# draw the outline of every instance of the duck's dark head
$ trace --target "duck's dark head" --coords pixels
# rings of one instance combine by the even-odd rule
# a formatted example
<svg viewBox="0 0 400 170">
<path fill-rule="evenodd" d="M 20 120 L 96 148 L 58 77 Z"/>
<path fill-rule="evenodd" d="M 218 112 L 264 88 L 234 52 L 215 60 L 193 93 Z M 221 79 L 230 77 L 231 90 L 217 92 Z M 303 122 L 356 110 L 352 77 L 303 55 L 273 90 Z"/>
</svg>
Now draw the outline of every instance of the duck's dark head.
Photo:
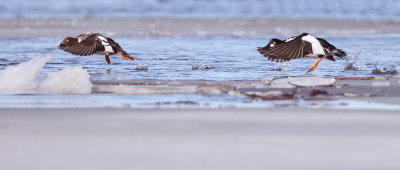
<svg viewBox="0 0 400 170">
<path fill-rule="evenodd" d="M 274 47 L 276 45 L 283 43 L 284 41 L 274 38 L 273 40 L 272 38 L 267 46 L 270 47 Z"/>
<path fill-rule="evenodd" d="M 284 41 L 274 38 L 275 39 L 271 39 L 268 44 L 264 47 L 264 49 L 268 49 L 273 47 L 284 42 Z"/>
<path fill-rule="evenodd" d="M 68 47 L 72 46 L 78 43 L 78 39 L 76 38 L 70 37 L 65 38 L 62 42 L 63 43 L 60 43 L 57 47 L 62 49 Z"/>
</svg>

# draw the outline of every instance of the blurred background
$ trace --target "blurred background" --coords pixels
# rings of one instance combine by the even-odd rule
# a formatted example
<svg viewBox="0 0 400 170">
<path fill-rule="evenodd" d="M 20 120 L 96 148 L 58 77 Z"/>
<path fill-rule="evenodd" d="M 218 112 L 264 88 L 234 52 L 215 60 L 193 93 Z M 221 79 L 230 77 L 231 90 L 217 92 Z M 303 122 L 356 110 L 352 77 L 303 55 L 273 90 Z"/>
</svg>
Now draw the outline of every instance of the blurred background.
<svg viewBox="0 0 400 170">
<path fill-rule="evenodd" d="M 188 18 L 192 17 L 209 18 L 230 18 L 234 17 L 247 18 L 271 18 L 275 17 L 292 18 L 304 17 L 311 18 L 333 18 L 368 19 L 394 19 L 398 20 L 400 17 L 400 0 L 299 0 L 37 0 L 33 1 L 29 0 L 12 0 L 0 4 L 0 18 L 65 18 L 76 17 L 80 18 L 93 17 L 108 17 L 134 17 L 138 18 L 145 17 L 157 17 Z"/>
</svg>

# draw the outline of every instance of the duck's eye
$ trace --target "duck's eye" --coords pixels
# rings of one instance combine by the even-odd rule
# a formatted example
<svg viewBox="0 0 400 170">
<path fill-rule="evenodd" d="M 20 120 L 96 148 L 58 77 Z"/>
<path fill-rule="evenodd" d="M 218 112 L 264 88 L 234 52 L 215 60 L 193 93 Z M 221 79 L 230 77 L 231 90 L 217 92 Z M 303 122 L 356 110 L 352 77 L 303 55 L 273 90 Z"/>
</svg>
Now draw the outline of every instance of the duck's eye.
<svg viewBox="0 0 400 170">
<path fill-rule="evenodd" d="M 273 40 L 272 45 L 276 45 L 276 42 L 274 41 Z"/>
<path fill-rule="evenodd" d="M 69 39 L 67 39 L 66 42 L 69 42 Z"/>
</svg>

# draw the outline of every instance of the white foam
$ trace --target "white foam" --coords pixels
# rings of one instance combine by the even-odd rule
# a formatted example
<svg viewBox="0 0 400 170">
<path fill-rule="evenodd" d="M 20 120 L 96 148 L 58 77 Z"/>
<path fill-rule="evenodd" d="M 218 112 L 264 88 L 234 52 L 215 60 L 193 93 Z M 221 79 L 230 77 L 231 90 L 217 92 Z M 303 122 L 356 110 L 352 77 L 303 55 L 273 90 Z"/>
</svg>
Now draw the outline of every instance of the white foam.
<svg viewBox="0 0 400 170">
<path fill-rule="evenodd" d="M 81 67 L 71 67 L 65 68 L 59 72 L 49 73 L 48 77 L 40 79 L 36 77 L 37 73 L 41 71 L 46 63 L 53 57 L 50 55 L 44 55 L 46 56 L 36 57 L 29 61 L 23 62 L 17 65 L 13 66 L 8 66 L 4 70 L 0 72 L 0 93 L 15 94 L 47 93 L 64 94 L 87 94 L 91 93 L 92 84 L 90 81 L 90 75 Z"/>
</svg>

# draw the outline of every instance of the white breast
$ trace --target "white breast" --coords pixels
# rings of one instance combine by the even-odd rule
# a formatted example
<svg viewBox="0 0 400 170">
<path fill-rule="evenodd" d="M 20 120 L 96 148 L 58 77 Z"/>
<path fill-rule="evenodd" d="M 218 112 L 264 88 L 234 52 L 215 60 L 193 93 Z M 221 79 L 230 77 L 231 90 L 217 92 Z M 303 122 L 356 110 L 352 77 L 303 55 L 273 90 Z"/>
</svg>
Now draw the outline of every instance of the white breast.
<svg viewBox="0 0 400 170">
<path fill-rule="evenodd" d="M 312 47 L 313 55 L 325 55 L 324 49 L 318 40 L 314 37 L 310 35 L 307 35 L 301 38 L 303 39 L 301 40 L 311 43 Z"/>
<path fill-rule="evenodd" d="M 101 41 L 102 44 L 105 48 L 105 52 L 108 53 L 115 53 L 112 47 L 105 37 L 101 36 L 98 36 L 98 37 Z"/>
</svg>

